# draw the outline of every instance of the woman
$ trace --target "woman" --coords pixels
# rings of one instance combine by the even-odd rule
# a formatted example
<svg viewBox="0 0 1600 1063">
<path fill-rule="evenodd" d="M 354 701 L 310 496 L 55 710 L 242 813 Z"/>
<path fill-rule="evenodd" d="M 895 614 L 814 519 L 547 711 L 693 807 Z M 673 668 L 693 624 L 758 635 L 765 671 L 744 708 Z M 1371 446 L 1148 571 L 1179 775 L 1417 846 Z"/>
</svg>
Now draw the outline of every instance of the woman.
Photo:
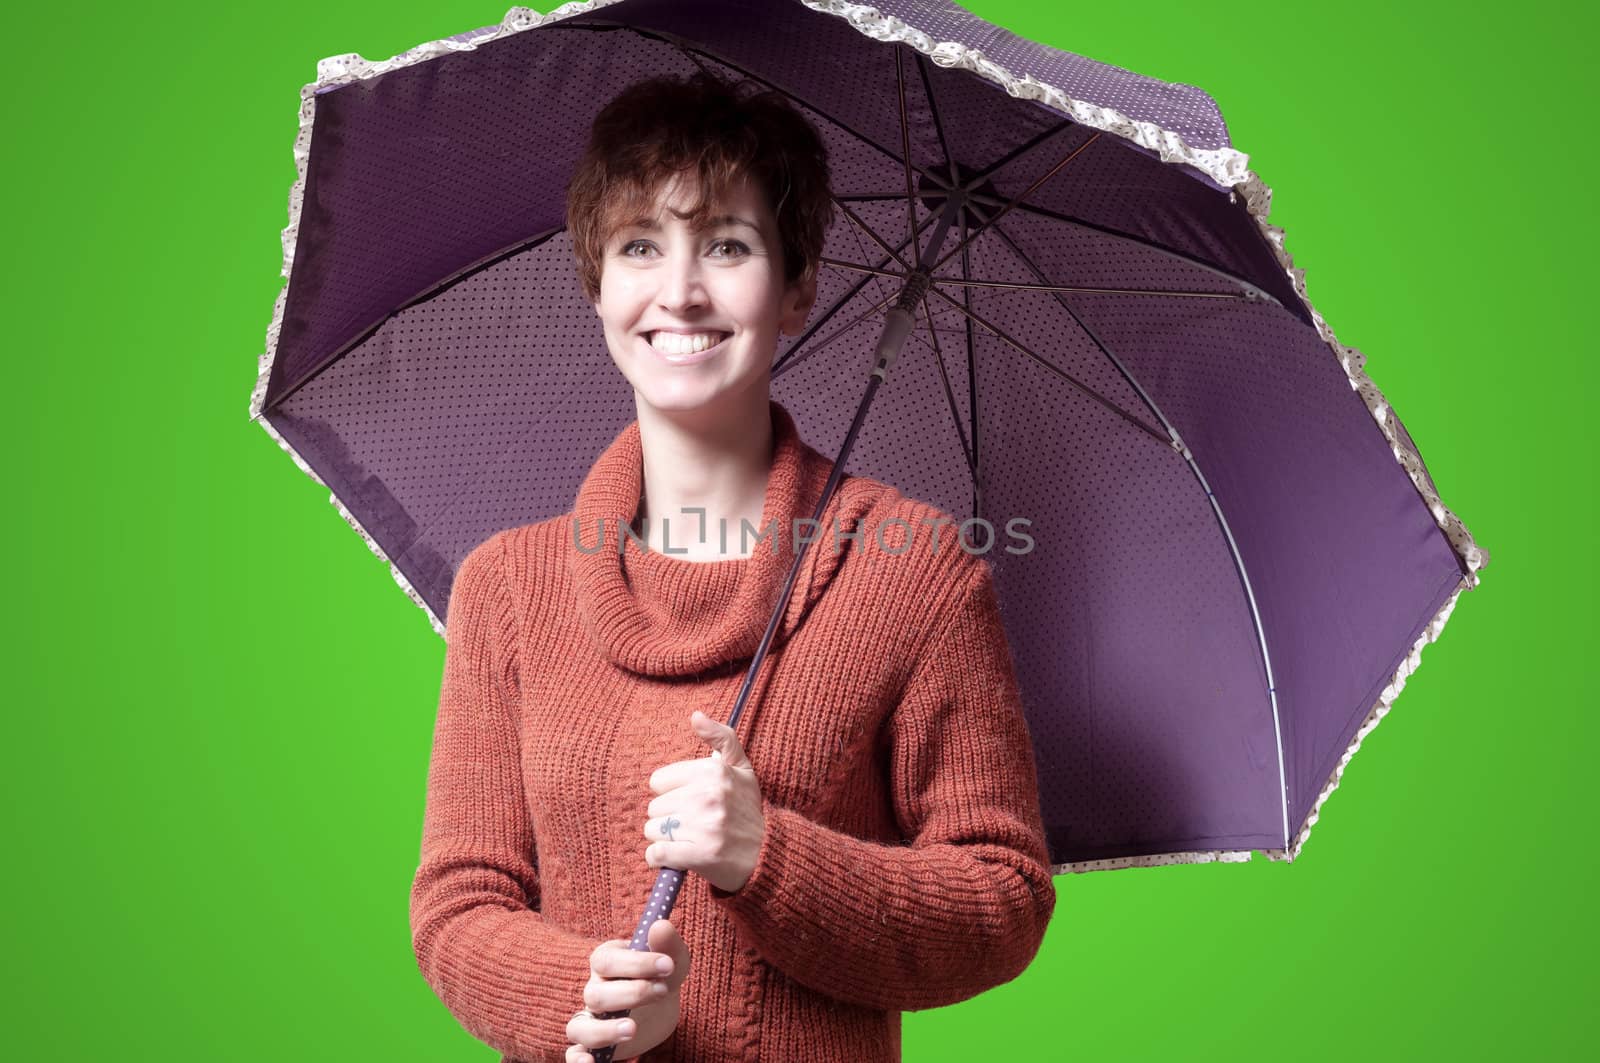
<svg viewBox="0 0 1600 1063">
<path fill-rule="evenodd" d="M 637 417 L 594 463 L 569 515 L 497 533 L 459 567 L 446 619 L 448 645 L 410 922 L 422 975 L 467 1030 L 511 1059 L 585 1061 L 598 1046 L 617 1045 L 615 1059 L 899 1060 L 900 1012 L 958 1002 L 1017 976 L 1034 957 L 1056 903 L 1037 799 L 1033 754 L 987 561 L 958 547 L 946 514 L 869 477 L 844 477 L 833 494 L 735 735 L 724 723 L 832 468 L 770 396 L 770 368 L 780 333 L 799 333 L 816 296 L 816 269 L 832 214 L 825 149 L 813 128 L 774 93 L 745 96 L 706 75 L 636 84 L 602 110 L 569 191 L 568 230 L 614 362 L 635 390 Z M 645 953 L 625 947 L 659 867 L 691 870 L 670 920 L 656 921 Z"/>
</svg>

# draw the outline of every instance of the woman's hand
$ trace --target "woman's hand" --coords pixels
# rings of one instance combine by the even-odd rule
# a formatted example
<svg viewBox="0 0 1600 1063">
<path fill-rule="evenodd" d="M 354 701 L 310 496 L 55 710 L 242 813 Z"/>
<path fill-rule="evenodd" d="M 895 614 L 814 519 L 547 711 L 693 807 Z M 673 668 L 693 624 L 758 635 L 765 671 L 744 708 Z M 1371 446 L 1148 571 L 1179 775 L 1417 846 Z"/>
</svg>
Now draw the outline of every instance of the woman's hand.
<svg viewBox="0 0 1600 1063">
<path fill-rule="evenodd" d="M 585 1009 L 570 1019 L 565 1032 L 574 1043 L 566 1051 L 565 1063 L 593 1063 L 592 1049 L 616 1044 L 615 1060 L 635 1058 L 666 1040 L 675 1029 L 679 1016 L 680 987 L 688 973 L 691 954 L 673 924 L 665 919 L 657 919 L 648 930 L 649 953 L 631 950 L 625 938 L 602 942 L 591 954 L 591 975 L 582 995 Z M 597 1019 L 595 1015 L 628 1009 L 631 1015 L 620 1019 Z M 669 966 L 664 972 L 658 965 L 665 961 Z"/>
<path fill-rule="evenodd" d="M 713 749 L 710 756 L 696 760 L 678 761 L 655 770 L 648 783 L 658 796 L 648 804 L 644 835 L 653 842 L 645 851 L 646 862 L 653 868 L 669 867 L 698 873 L 720 888 L 732 892 L 741 888 L 753 873 L 764 836 L 765 827 L 760 789 L 749 761 L 733 729 L 696 711 L 689 722 L 698 737 Z"/>
</svg>

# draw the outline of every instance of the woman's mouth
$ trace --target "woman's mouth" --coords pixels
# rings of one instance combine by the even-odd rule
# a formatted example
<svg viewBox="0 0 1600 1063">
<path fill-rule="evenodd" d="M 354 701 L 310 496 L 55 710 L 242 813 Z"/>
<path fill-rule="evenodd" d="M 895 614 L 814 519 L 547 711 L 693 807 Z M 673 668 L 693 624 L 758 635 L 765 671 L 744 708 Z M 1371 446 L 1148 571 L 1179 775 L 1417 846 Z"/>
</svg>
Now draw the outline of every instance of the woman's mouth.
<svg viewBox="0 0 1600 1063">
<path fill-rule="evenodd" d="M 669 364 L 678 365 L 688 365 L 703 361 L 717 354 L 731 333 L 713 330 L 702 333 L 684 334 L 657 330 L 643 335 L 644 339 L 654 353 Z"/>
</svg>

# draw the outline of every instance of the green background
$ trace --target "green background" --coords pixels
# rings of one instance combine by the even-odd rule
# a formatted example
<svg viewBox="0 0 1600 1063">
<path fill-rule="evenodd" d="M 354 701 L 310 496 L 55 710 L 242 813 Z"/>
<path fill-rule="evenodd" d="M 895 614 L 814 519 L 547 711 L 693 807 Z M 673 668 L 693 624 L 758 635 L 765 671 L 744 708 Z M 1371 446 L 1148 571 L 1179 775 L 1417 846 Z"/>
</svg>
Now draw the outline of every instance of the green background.
<svg viewBox="0 0 1600 1063">
<path fill-rule="evenodd" d="M 342 5 L 289 0 L 262 5 L 36 5 L 8 16 L 7 321 L 11 389 L 5 440 L 16 508 L 6 524 L 17 604 L 7 618 L 13 687 L 6 739 L 5 1033 L 10 1059 L 497 1059 L 456 1024 L 416 971 L 407 919 L 444 644 L 316 487 L 246 414 L 277 289 L 300 89 L 321 57 L 354 51 L 375 60 L 503 17 L 498 4 L 436 0 Z M 1576 1054 L 1594 992 L 1588 784 L 1597 726 L 1576 662 L 1594 638 L 1581 552 L 1593 548 L 1592 346 L 1582 328 L 1592 296 L 1590 33 L 1563 4 L 1208 5 L 1162 0 L 1132 6 L 972 0 L 980 16 L 1055 46 L 1211 92 L 1255 170 L 1275 191 L 1273 212 L 1317 307 L 1401 413 L 1447 503 L 1494 556 L 1390 714 L 1362 746 L 1296 864 L 1203 865 L 1059 876 L 1059 906 L 1040 955 L 1023 977 L 956 1007 L 905 1015 L 907 1061 L 1115 1054 L 1129 1058 L 1487 1058 Z"/>
</svg>

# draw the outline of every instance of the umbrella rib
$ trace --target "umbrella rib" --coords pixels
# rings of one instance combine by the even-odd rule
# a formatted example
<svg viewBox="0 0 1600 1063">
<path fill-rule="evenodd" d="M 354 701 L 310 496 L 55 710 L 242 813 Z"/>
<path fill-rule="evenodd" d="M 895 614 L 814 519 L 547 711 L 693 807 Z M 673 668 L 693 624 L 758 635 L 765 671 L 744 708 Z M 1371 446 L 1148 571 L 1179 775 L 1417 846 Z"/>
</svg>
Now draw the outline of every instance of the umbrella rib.
<svg viewBox="0 0 1600 1063">
<path fill-rule="evenodd" d="M 720 63 L 744 77 L 756 82 L 784 96 L 799 106 L 813 112 L 834 126 L 895 161 L 900 161 L 910 170 L 912 166 L 907 145 L 902 156 L 897 157 L 894 151 L 809 101 L 802 99 L 751 70 L 703 48 L 693 46 L 676 35 L 659 31 L 649 31 L 621 24 L 607 25 L 591 25 L 569 22 L 556 24 L 565 28 L 588 29 L 628 29 L 641 36 L 654 38 L 675 46 L 703 70 L 713 73 L 700 61 L 701 57 Z M 942 189 L 949 189 L 947 183 L 922 167 L 915 167 L 917 173 Z M 899 54 L 898 49 L 896 53 L 898 75 Z"/>
<path fill-rule="evenodd" d="M 780 375 L 791 362 L 802 360 L 795 356 L 798 351 L 829 319 L 851 301 L 870 281 L 871 277 L 863 277 L 860 281 L 845 292 L 843 296 L 837 301 L 802 333 L 783 355 L 773 364 L 772 373 L 774 378 Z"/>
<path fill-rule="evenodd" d="M 1061 131 L 1072 127 L 1078 123 L 1066 119 L 1055 126 L 1042 131 L 1009 152 L 999 160 L 971 176 L 962 189 L 970 194 L 970 190 L 1008 164 Z"/>
<path fill-rule="evenodd" d="M 797 357 L 797 353 L 803 346 L 831 316 L 855 297 L 871 278 L 863 277 L 861 281 L 852 287 L 795 341 L 773 366 L 774 377 L 784 371 L 791 362 L 801 360 L 809 354 Z M 870 227 L 846 209 L 846 213 L 894 259 L 900 261 L 898 250 L 884 243 Z M 918 232 L 934 221 L 937 215 L 929 213 L 917 227 Z M 899 276 L 890 272 L 889 276 Z"/>
<path fill-rule="evenodd" d="M 969 398 L 969 417 L 971 429 L 971 443 L 975 469 L 981 463 L 979 407 L 977 392 L 975 337 L 971 316 L 966 316 L 963 321 L 965 335 Z M 958 210 L 961 225 L 963 242 L 961 257 L 963 275 L 970 274 L 969 250 L 964 246 L 969 226 L 967 204 L 963 201 Z M 972 506 L 974 517 L 982 518 L 982 485 L 978 476 L 974 476 L 972 491 Z M 963 289 L 963 301 L 967 311 L 971 311 L 971 289 Z"/>
<path fill-rule="evenodd" d="M 1189 290 L 1105 288 L 1038 284 L 1034 285 L 1010 282 L 971 280 L 949 277 L 935 277 L 930 279 L 935 283 L 1023 291 L 1046 292 L 1073 292 L 1107 294 L 1148 295 L 1255 301 L 1250 293 L 1241 291 L 1225 292 L 1208 292 Z M 850 264 L 838 263 L 843 267 L 850 268 Z"/>
<path fill-rule="evenodd" d="M 1271 294 L 1232 272 L 1182 252 L 1174 250 L 1137 235 L 1118 231 L 1104 226 L 1029 203 L 1017 203 L 1017 209 L 1037 216 L 1087 229 L 1164 255 L 1168 257 L 1205 270 L 1243 288 L 1247 292 L 1255 292 L 1255 297 L 1282 306 L 1281 301 Z M 970 201 L 994 205 L 1003 202 L 996 197 L 976 192 L 967 194 Z"/>
<path fill-rule="evenodd" d="M 950 183 L 953 188 L 960 184 L 958 169 L 947 140 L 928 69 L 928 62 L 920 52 L 915 55 L 917 67 L 923 86 L 925 96 L 933 122 L 938 140 L 950 173 Z"/>
<path fill-rule="evenodd" d="M 902 270 L 909 271 L 910 267 L 900 255 L 898 249 L 892 248 L 853 211 L 843 203 L 836 200 L 836 204 L 849 220 L 863 231 L 901 266 Z M 921 225 L 913 226 L 913 236 L 900 245 L 901 249 L 914 242 L 915 236 L 936 216 L 929 214 Z M 823 259 L 830 264 L 845 265 L 841 260 Z M 900 276 L 904 274 L 890 274 Z"/>
<path fill-rule="evenodd" d="M 828 120 L 836 126 L 868 146 L 878 150 L 889 157 L 894 159 L 894 152 L 855 128 L 845 124 L 816 105 L 799 98 L 785 88 L 770 82 L 761 75 L 715 53 L 695 45 L 684 38 L 661 30 L 644 29 L 621 22 L 610 22 L 597 19 L 581 22 L 566 20 L 545 28 L 547 33 L 553 30 L 588 30 L 592 32 L 609 32 L 613 30 L 628 30 L 639 37 L 644 37 L 674 46 L 703 70 L 707 68 L 698 58 L 711 59 L 747 78 L 785 96 Z M 1060 131 L 1078 124 L 1069 119 L 1042 131 L 1013 149 L 973 176 L 967 187 L 974 186 L 1004 166 Z M 946 191 L 960 184 L 954 179 L 948 183 L 919 165 L 916 172 Z M 927 101 L 933 102 L 933 94 L 930 90 Z M 954 159 L 952 161 L 952 173 L 954 173 Z M 900 58 L 896 52 L 896 63 Z M 903 160 L 909 165 L 910 159 Z M 949 158 L 949 148 L 945 153 Z"/>
<path fill-rule="evenodd" d="M 415 305 L 430 300 L 451 287 L 524 251 L 539 245 L 566 229 L 560 226 L 494 251 L 431 284 L 370 324 L 304 373 L 291 385 L 284 388 L 268 403 L 264 395 L 261 413 L 279 407 L 301 389 L 338 361 L 347 353 L 371 338 L 393 318 Z M 274 367 L 279 363 L 274 357 Z"/>
<path fill-rule="evenodd" d="M 977 484 L 977 468 L 954 399 L 953 392 L 934 328 L 931 308 L 925 292 L 921 300 L 924 313 L 924 319 L 927 324 L 935 362 L 938 367 L 946 398 L 973 484 Z"/>
<path fill-rule="evenodd" d="M 1102 131 L 1096 132 L 1012 199 L 994 216 L 986 220 L 977 228 L 965 235 L 962 243 L 927 268 L 930 274 L 941 266 L 960 250 L 978 237 L 991 225 L 995 224 L 1020 202 L 1100 138 Z"/>
<path fill-rule="evenodd" d="M 865 229 L 865 224 L 858 221 L 857 227 L 850 230 L 851 235 L 857 246 L 858 251 L 862 259 L 867 258 L 866 250 L 862 243 L 861 237 L 861 233 L 858 229 Z M 877 293 L 880 297 L 883 293 L 883 286 L 876 283 Z M 892 254 L 893 254 L 893 249 L 884 248 Z M 898 262 L 898 255 L 894 255 L 894 256 Z"/>
<path fill-rule="evenodd" d="M 916 197 L 912 173 L 908 118 L 905 94 L 905 81 L 903 71 L 903 49 L 895 48 L 893 52 L 897 85 L 902 152 L 906 190 L 906 220 L 909 244 L 912 248 L 912 260 L 919 259 L 915 218 Z"/>
<path fill-rule="evenodd" d="M 1289 846 L 1288 795 L 1283 765 L 1282 734 L 1273 670 L 1259 610 L 1241 553 L 1221 506 L 1192 453 L 1154 401 L 1113 352 L 1109 350 L 1072 309 L 1064 297 L 1058 294 L 1054 297 L 1090 339 L 1137 392 L 1168 432 L 1171 446 L 1180 453 L 1204 492 L 1228 545 L 1249 606 L 1264 669 L 1278 755 L 1281 818 L 1285 851 Z M 1027 268 L 1042 281 L 1045 274 L 1003 230 L 995 225 L 995 232 Z"/>
<path fill-rule="evenodd" d="M 1251 299 L 1248 292 L 1204 292 L 1185 290 L 1101 288 L 1037 284 L 1033 285 L 1012 282 L 965 280 L 955 277 L 933 277 L 930 281 L 940 284 L 958 285 L 1024 291 L 1051 292 L 1075 292 L 1109 294 L 1153 295 L 1223 299 Z M 847 270 L 883 276 L 902 276 L 894 272 L 830 258 L 822 258 L 825 264 Z"/>
<path fill-rule="evenodd" d="M 816 114 L 834 126 L 895 161 L 900 161 L 893 151 L 809 101 L 801 99 L 787 90 L 739 64 L 696 46 L 673 34 L 623 24 L 581 23 L 568 21 L 555 23 L 550 29 L 581 29 L 595 31 L 626 29 L 640 36 L 658 40 L 677 48 L 703 69 L 707 68 L 695 57 L 700 56 L 720 63 L 744 77 L 759 83 L 791 100 L 798 106 Z M 942 189 L 948 188 L 944 180 L 918 167 L 917 172 Z"/>
<path fill-rule="evenodd" d="M 834 195 L 834 199 L 845 202 L 873 202 L 889 200 L 904 200 L 904 193 L 900 192 L 893 193 L 857 193 Z"/>
<path fill-rule="evenodd" d="M 1148 434 L 1166 447 L 1174 445 L 1169 438 L 1104 397 L 1057 366 L 1020 344 L 1006 333 L 937 288 L 930 288 L 929 291 L 944 299 L 974 322 L 1022 353 L 1067 381 L 1104 406 Z"/>
<path fill-rule="evenodd" d="M 775 378 L 820 351 L 825 349 L 853 328 L 868 316 L 882 309 L 899 297 L 897 292 L 890 295 L 871 305 L 848 323 L 833 332 L 825 339 L 807 348 L 802 355 L 774 365 L 771 377 Z M 796 349 L 791 347 L 789 354 Z"/>
<path fill-rule="evenodd" d="M 1167 431 L 1170 440 L 1163 440 L 1175 443 L 1178 437 L 1176 432 L 1148 394 L 1123 364 L 1088 326 L 1061 294 L 1055 293 L 1055 299 L 1100 352 L 1113 364 L 1128 383 L 1138 394 Z M 1042 284 L 1047 278 L 1044 272 L 1001 227 L 995 224 L 994 233 Z M 973 211 L 982 217 L 982 211 L 973 206 Z M 998 221 L 998 217 L 988 220 L 993 223 Z"/>
<path fill-rule="evenodd" d="M 824 257 L 818 261 L 829 266 L 876 276 L 905 277 L 904 273 L 886 269 L 867 266 L 842 260 Z"/>
</svg>

